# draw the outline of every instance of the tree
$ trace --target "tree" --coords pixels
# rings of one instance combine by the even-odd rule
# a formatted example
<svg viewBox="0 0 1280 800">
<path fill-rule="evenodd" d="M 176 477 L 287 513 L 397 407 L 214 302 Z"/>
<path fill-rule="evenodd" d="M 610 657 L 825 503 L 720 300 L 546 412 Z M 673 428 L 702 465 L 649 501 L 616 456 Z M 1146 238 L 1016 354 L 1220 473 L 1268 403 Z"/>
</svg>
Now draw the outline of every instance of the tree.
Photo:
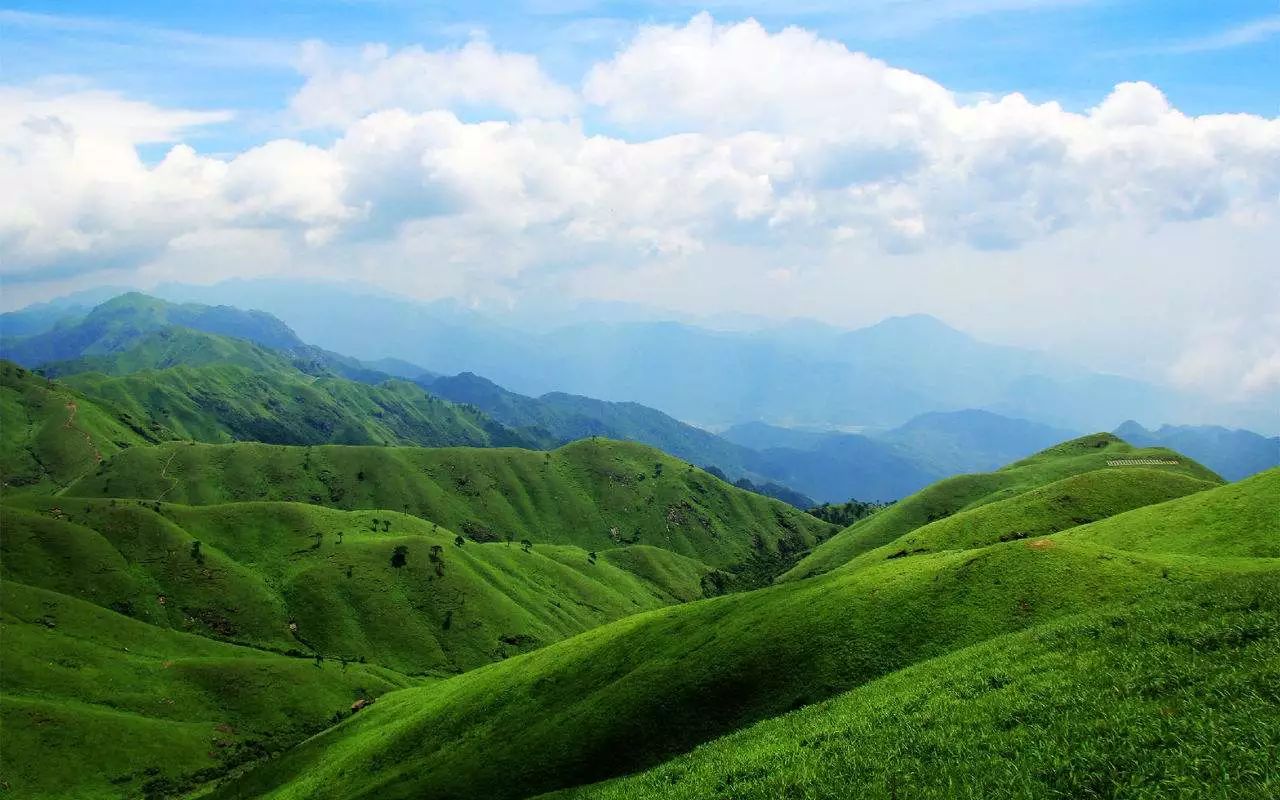
<svg viewBox="0 0 1280 800">
<path fill-rule="evenodd" d="M 391 519 L 383 519 L 383 532 L 389 532 L 391 525 Z"/>
<path fill-rule="evenodd" d="M 200 540 L 194 540 L 191 545 L 190 554 L 191 558 L 199 564 L 203 566 L 204 560 L 202 549 L 202 544 Z"/>
<path fill-rule="evenodd" d="M 590 551 L 588 554 L 588 562 L 594 565 L 597 560 L 597 553 L 594 551 Z"/>
<path fill-rule="evenodd" d="M 407 546 L 403 545 L 399 545 L 394 548 L 391 558 L 391 566 L 398 569 L 406 565 L 407 559 Z"/>
<path fill-rule="evenodd" d="M 531 540 L 526 539 L 521 540 L 521 547 L 523 552 L 527 553 L 531 552 L 532 544 Z"/>
</svg>

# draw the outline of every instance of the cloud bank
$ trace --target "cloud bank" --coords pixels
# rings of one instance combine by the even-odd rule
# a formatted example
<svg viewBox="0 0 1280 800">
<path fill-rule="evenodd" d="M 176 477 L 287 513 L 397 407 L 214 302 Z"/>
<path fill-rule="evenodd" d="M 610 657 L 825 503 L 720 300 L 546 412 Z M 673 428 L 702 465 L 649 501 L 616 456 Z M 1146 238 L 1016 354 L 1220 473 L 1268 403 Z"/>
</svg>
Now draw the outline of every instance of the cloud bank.
<svg viewBox="0 0 1280 800">
<path fill-rule="evenodd" d="M 885 271 L 903 268 L 903 256 L 1021 252 L 1057 237 L 1124 225 L 1154 237 L 1173 227 L 1211 220 L 1218 230 L 1256 231 L 1280 222 L 1280 120 L 1244 114 L 1190 116 L 1173 107 L 1157 87 L 1141 82 L 1119 84 L 1093 107 L 1079 112 L 1014 94 L 971 102 L 929 79 L 795 27 L 770 32 L 753 20 L 724 24 L 703 13 L 681 26 L 646 26 L 609 58 L 591 66 L 576 87 L 552 80 L 532 55 L 500 51 L 481 38 L 447 51 L 372 46 L 350 55 L 309 43 L 298 61 L 303 84 L 286 106 L 297 132 L 235 153 L 202 153 L 188 142 L 204 126 L 228 123 L 231 113 L 162 108 L 103 90 L 45 84 L 0 90 L 0 182 L 19 189 L 0 196 L 0 279 L 26 284 L 122 266 L 161 279 L 199 248 L 208 280 L 235 273 L 257 252 L 263 267 L 360 277 L 426 294 L 501 292 L 547 280 L 589 286 L 593 275 L 657 275 L 674 282 L 737 281 L 776 288 L 778 275 L 805 277 L 806 263 L 873 263 Z M 1229 382 L 1243 393 L 1275 389 L 1275 353 L 1265 348 L 1211 380 Z M 1172 378 L 1190 383 L 1209 373 L 1188 350 L 1172 367 Z M 1202 322 L 1230 341 L 1229 302 Z M 1069 269 L 1070 252 L 1053 265 L 1026 264 L 1026 270 Z M 202 247 L 234 242 L 224 262 Z M 167 146 L 159 159 L 144 160 L 139 147 Z M 838 287 L 837 271 L 827 268 L 823 292 Z M 1255 282 L 1271 281 L 1260 261 Z"/>
</svg>

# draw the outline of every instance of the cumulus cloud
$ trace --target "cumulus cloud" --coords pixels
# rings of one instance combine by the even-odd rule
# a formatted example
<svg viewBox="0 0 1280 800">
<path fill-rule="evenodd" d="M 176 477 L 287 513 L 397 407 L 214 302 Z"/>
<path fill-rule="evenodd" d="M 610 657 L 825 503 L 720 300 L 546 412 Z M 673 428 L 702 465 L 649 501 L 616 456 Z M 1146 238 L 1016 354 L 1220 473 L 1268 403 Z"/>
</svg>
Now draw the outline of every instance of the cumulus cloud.
<svg viewBox="0 0 1280 800">
<path fill-rule="evenodd" d="M 519 117 L 562 117 L 574 112 L 578 103 L 575 93 L 548 77 L 532 55 L 497 51 L 484 39 L 474 39 L 458 49 L 428 51 L 416 46 L 393 51 L 383 45 L 368 45 L 353 64 L 317 41 L 306 44 L 299 66 L 307 81 L 290 102 L 290 108 L 303 124 L 344 127 L 374 110 L 393 108 L 422 111 L 463 106 L 482 111 L 512 114 Z"/>
<path fill-rule="evenodd" d="M 756 264 L 762 286 L 778 287 L 782 275 L 802 275 L 805 263 L 876 259 L 887 271 L 913 257 L 973 251 L 975 263 L 1074 231 L 1079 238 L 1116 221 L 1152 230 L 1210 219 L 1241 227 L 1272 225 L 1280 214 L 1280 121 L 1248 114 L 1187 116 L 1149 83 L 1122 83 L 1090 109 L 1075 111 L 1015 94 L 970 102 L 928 79 L 794 27 L 772 32 L 752 20 L 722 25 L 704 13 L 682 26 L 645 26 L 616 53 L 585 72 L 580 94 L 549 79 L 533 56 L 501 52 L 480 38 L 452 51 L 370 48 L 357 58 L 311 45 L 300 66 L 306 80 L 289 107 L 304 124 L 332 127 L 332 140 L 280 138 L 230 155 L 202 153 L 187 142 L 194 129 L 228 120 L 228 113 L 159 108 L 108 92 L 38 87 L 0 91 L 0 181 L 19 188 L 0 196 L 0 273 L 10 279 L 127 264 L 171 266 L 200 249 L 202 269 L 216 272 L 220 254 L 201 249 L 224 233 L 237 247 L 226 255 L 227 271 L 240 269 L 254 247 L 268 264 L 296 263 L 310 269 L 365 270 L 387 282 L 482 291 L 485 283 L 575 265 L 697 276 L 714 259 Z M 1265 352 L 1230 379 L 1242 387 L 1270 385 L 1274 369 Z M 137 148 L 158 143 L 171 145 L 159 160 L 143 160 Z M 1194 353 L 1175 376 L 1197 373 Z"/>
</svg>

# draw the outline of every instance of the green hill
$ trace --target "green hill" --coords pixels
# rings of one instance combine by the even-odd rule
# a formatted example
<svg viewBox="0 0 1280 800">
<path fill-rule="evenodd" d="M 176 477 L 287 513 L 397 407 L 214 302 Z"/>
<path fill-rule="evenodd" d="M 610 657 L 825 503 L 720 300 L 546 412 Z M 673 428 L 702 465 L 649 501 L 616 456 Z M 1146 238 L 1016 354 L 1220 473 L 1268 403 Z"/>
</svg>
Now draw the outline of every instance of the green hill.
<svg viewBox="0 0 1280 800">
<path fill-rule="evenodd" d="M 279 652 L 295 651 L 377 664 L 412 674 L 458 672 L 554 641 L 628 615 L 689 598 L 709 568 L 664 551 L 628 555 L 626 547 L 593 561 L 584 550 L 571 546 L 537 545 L 526 552 L 519 544 L 455 542 L 455 534 L 413 517 L 391 512 L 344 512 L 299 504 L 249 503 L 202 507 L 66 498 L 27 498 L 22 508 L 0 507 L 5 534 L 0 541 L 0 576 L 81 599 L 150 624 Z"/>
<path fill-rule="evenodd" d="M 918 528 L 962 511 L 1006 499 L 1070 476 L 1097 470 L 1122 470 L 1143 468 L 1139 465 L 1108 466 L 1108 462 L 1155 460 L 1169 463 L 1153 465 L 1161 471 L 1213 482 L 1222 481 L 1213 472 L 1175 452 L 1161 448 L 1135 448 L 1110 434 L 1101 433 L 1070 440 L 993 472 L 957 476 L 940 481 L 845 529 L 818 547 L 778 580 L 795 580 L 827 572 L 863 553 L 889 543 Z"/>
<path fill-rule="evenodd" d="M 912 557 L 924 553 L 974 548 L 1006 541 L 1032 539 L 1111 517 L 1131 509 L 1152 505 L 1214 487 L 1220 484 L 1182 474 L 1135 467 L 1131 469 L 1094 470 L 1064 478 L 1006 499 L 983 504 L 924 525 L 878 548 L 865 552 L 836 569 L 856 568 L 879 559 Z"/>
<path fill-rule="evenodd" d="M 1196 592 L 1194 600 L 1090 613 L 1002 637 L 911 667 L 819 704 L 752 726 L 639 775 L 546 796 L 546 800 L 773 800 L 780 797 L 950 800 L 954 798 L 1136 797 L 1167 798 L 1262 798 L 1280 794 L 1280 780 L 1273 757 L 1280 743 L 1280 594 L 1274 573 Z"/>
<path fill-rule="evenodd" d="M 18 491 L 54 491 L 97 469 L 102 461 L 123 449 L 173 437 L 164 427 L 90 399 L 62 384 L 50 381 L 11 362 L 0 360 L 0 479 L 6 493 Z"/>
<path fill-rule="evenodd" d="M 475 538 L 575 545 L 591 551 L 633 544 L 652 545 L 712 566 L 737 572 L 758 570 L 764 580 L 834 530 L 832 526 L 782 503 L 734 488 L 705 472 L 640 444 L 588 439 L 549 452 L 512 449 L 340 447 L 289 447 L 244 443 L 229 445 L 169 444 L 124 452 L 66 491 L 69 496 L 141 498 L 196 505 L 262 500 L 304 502 L 344 509 L 392 510 L 407 513 Z"/>
<path fill-rule="evenodd" d="M 96 372 L 67 376 L 61 380 L 90 396 L 103 399 L 139 418 L 155 421 L 182 438 L 205 442 L 256 441 L 298 445 L 327 443 L 438 446 L 522 446 L 529 441 L 477 411 L 436 398 L 412 383 L 391 379 L 376 386 L 331 376 L 313 377 L 284 364 L 263 370 L 233 362 L 194 367 L 182 366 L 111 376 Z"/>
<path fill-rule="evenodd" d="M 1011 633 L 1039 628 L 1028 640 L 1049 635 L 1042 626 L 1070 615 L 1097 611 L 1106 625 L 1131 613 L 1177 619 L 1177 613 L 1152 610 L 1185 603 L 1219 611 L 1205 615 L 1206 626 L 1188 632 L 1192 653 L 1158 651 L 1133 669 L 1159 670 L 1161 658 L 1180 658 L 1170 675 L 1196 674 L 1196 652 L 1259 639 L 1239 630 L 1248 617 L 1205 602 L 1205 592 L 1214 585 L 1259 586 L 1272 610 L 1280 563 L 1273 560 L 1125 551 L 1089 541 L 1085 525 L 1068 534 L 876 563 L 866 568 L 636 615 L 521 657 L 458 676 L 428 690 L 410 689 L 390 695 L 369 713 L 343 723 L 215 792 L 216 797 L 400 798 L 521 797 L 630 772 L 756 721 L 834 696 L 894 672 Z M 1280 471 L 1243 485 L 1210 489 L 1172 502 L 1229 521 L 1204 538 L 1235 543 L 1272 541 L 1275 532 L 1251 525 L 1256 508 L 1270 508 L 1280 486 Z M 1237 716 L 1250 713 L 1271 661 L 1239 671 L 1231 688 Z M 1122 756 L 1100 744 L 1097 751 L 1057 754 L 1064 777 L 1049 781 L 1058 787 L 1089 774 L 1090 757 Z M 1097 525 L 1142 525 L 1157 508 L 1129 511 Z M 1201 761 L 1177 760 L 1180 781 L 1196 787 Z M 1262 631 L 1264 660 L 1277 643 L 1274 619 Z M 1255 766 L 1268 750 L 1262 743 L 1241 740 Z M 847 787 L 833 781 L 834 790 L 810 787 L 812 796 L 846 796 Z M 1192 692 L 1185 714 L 1196 715 L 1209 699 Z M 1214 729 L 1208 717 L 1190 728 L 1208 736 Z M 1162 630 L 1134 638 L 1159 647 Z M 732 783 L 718 783 L 706 790 L 722 797 Z M 894 764 L 891 751 L 874 754 L 879 764 Z M 1150 697 L 1183 688 L 1157 684 Z M 1264 608 L 1248 598 L 1231 609 Z M 1181 752 L 1199 753 L 1195 741 L 1181 745 Z M 1045 715 L 1046 705 L 1033 705 L 1025 712 Z M 769 776 L 763 771 L 741 777 L 748 782 Z M 1255 773 L 1245 787 L 1265 785 Z M 1004 738 L 1001 753 L 1021 739 Z M 1128 658 L 1123 648 L 1106 657 Z"/>
<path fill-rule="evenodd" d="M 418 682 L 384 669 L 360 664 L 318 663 L 307 657 L 290 657 L 149 625 L 68 596 L 24 585 L 7 576 L 0 586 L 0 722 L 3 728 L 4 756 L 0 772 L 5 795 L 33 799 L 162 797 L 248 760 L 260 758 L 298 742 L 341 718 L 360 697 L 370 698 Z"/>
</svg>

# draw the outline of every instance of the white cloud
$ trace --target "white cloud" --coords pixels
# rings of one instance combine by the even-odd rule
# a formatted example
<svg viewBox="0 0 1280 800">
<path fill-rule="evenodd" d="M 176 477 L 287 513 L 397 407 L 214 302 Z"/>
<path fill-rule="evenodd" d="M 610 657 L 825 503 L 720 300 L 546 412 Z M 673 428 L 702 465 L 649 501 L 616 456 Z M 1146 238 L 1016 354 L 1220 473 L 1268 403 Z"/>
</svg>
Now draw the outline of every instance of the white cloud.
<svg viewBox="0 0 1280 800">
<path fill-rule="evenodd" d="M 978 287 L 950 317 L 1000 294 L 1000 285 L 1045 287 L 1023 319 L 1088 314 L 1097 301 L 1060 299 L 1071 281 L 1116 288 L 1116 309 L 1145 301 L 1148 290 L 1164 304 L 1205 305 L 1229 320 L 1241 296 L 1203 297 L 1211 271 L 1181 264 L 1176 278 L 1162 280 L 1157 242 L 1182 241 L 1172 233 L 1208 220 L 1202 264 L 1230 251 L 1232 271 L 1245 286 L 1261 286 L 1272 254 L 1233 246 L 1280 221 L 1280 121 L 1247 114 L 1190 117 L 1148 83 L 1122 83 L 1087 112 L 1014 95 L 967 100 L 930 80 L 794 28 L 771 32 L 752 21 L 723 25 L 701 14 L 682 27 L 649 27 L 584 77 L 582 119 L 574 93 L 550 80 L 531 56 L 498 52 L 480 39 L 453 51 L 371 49 L 353 64 L 323 49 L 311 50 L 292 109 L 306 122 L 338 127 L 334 141 L 310 144 L 285 137 L 225 156 L 199 152 L 186 141 L 199 126 L 227 122 L 228 113 L 162 108 L 107 92 L 52 85 L 0 90 L 0 183 L 18 189 L 0 195 L 0 276 L 29 282 L 127 265 L 183 279 L 181 264 L 197 264 L 203 277 L 241 273 L 249 262 L 271 269 L 354 276 L 423 293 L 502 293 L 543 281 L 598 293 L 607 282 L 637 293 L 659 280 L 670 298 L 695 297 L 705 310 L 828 308 L 835 315 L 874 282 L 915 298 L 928 294 L 927 278 Z M 1268 392 L 1275 374 L 1274 351 L 1259 350 L 1216 377 L 1205 371 L 1235 344 L 1199 352 L 1193 341 L 1165 356 L 1179 382 L 1230 385 L 1235 393 Z M 1090 246 L 1118 224 L 1135 245 L 1107 253 Z M 139 158 L 139 145 L 171 144 L 157 163 Z"/>
<path fill-rule="evenodd" d="M 373 111 L 390 108 L 421 111 L 464 106 L 484 111 L 514 114 L 519 117 L 562 117 L 576 110 L 576 94 L 547 77 L 533 56 L 497 51 L 484 39 L 473 39 L 459 49 L 428 51 L 415 46 L 393 52 L 383 45 L 368 45 L 354 63 L 338 55 L 318 41 L 306 44 L 299 66 L 307 81 L 290 102 L 291 109 L 304 124 L 323 126 L 345 126 Z"/>
</svg>

